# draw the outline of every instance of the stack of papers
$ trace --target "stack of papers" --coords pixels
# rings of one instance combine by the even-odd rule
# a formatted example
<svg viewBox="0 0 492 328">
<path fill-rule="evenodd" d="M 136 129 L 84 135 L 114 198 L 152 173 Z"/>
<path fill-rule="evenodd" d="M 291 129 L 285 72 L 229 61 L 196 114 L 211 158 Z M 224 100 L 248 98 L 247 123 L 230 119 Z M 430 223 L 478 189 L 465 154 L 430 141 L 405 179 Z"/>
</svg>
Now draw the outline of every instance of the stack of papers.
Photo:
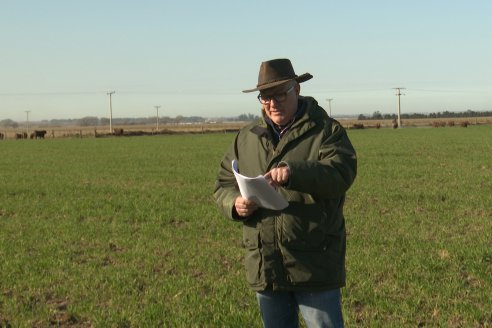
<svg viewBox="0 0 492 328">
<path fill-rule="evenodd" d="M 268 182 L 262 174 L 256 177 L 249 177 L 242 175 L 238 172 L 238 165 L 236 160 L 232 160 L 232 168 L 238 184 L 242 197 L 255 202 L 260 207 L 276 210 L 281 210 L 287 207 L 289 204 Z"/>
</svg>

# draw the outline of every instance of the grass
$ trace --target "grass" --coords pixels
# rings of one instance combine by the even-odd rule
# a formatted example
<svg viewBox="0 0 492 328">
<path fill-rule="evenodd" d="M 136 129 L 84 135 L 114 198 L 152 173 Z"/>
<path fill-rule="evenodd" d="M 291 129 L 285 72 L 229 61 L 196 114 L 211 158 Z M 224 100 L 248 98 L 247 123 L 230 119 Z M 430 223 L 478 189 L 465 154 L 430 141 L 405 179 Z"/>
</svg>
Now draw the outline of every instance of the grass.
<svg viewBox="0 0 492 328">
<path fill-rule="evenodd" d="M 406 129 L 394 131 L 365 131 L 351 136 L 359 152 L 359 177 L 349 195 L 346 214 L 348 219 L 349 240 L 347 261 L 349 281 L 345 293 L 349 315 L 348 322 L 356 326 L 413 327 L 417 326 L 462 327 L 486 327 L 492 324 L 491 280 L 492 266 L 492 241 L 489 236 L 492 229 L 492 154 L 492 130 L 489 126 L 471 129 L 456 128 L 436 129 Z"/>
<path fill-rule="evenodd" d="M 25 327 L 68 326 L 87 327 L 261 327 L 255 298 L 244 282 L 242 263 L 241 226 L 222 218 L 212 199 L 213 184 L 220 159 L 234 137 L 230 134 L 191 135 L 93 139 L 5 140 L 0 145 L 0 326 Z M 352 327 L 488 327 L 492 325 L 492 241 L 489 236 L 492 229 L 492 126 L 473 126 L 468 128 L 351 130 L 350 135 L 359 155 L 359 175 L 347 198 L 346 209 L 348 237 L 347 271 L 348 283 L 343 292 L 346 325 Z"/>
</svg>

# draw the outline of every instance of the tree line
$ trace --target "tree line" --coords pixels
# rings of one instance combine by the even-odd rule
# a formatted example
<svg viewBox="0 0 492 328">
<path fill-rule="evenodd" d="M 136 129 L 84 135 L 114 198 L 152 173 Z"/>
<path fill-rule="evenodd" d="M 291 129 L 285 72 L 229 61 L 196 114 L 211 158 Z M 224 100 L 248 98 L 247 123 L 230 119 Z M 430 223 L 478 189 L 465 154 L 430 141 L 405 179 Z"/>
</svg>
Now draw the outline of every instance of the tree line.
<svg viewBox="0 0 492 328">
<path fill-rule="evenodd" d="M 452 112 L 448 111 L 428 113 L 404 113 L 400 115 L 400 119 L 422 119 L 429 118 L 433 119 L 440 118 L 463 118 L 484 117 L 488 117 L 492 116 L 492 111 L 476 111 L 468 110 L 464 112 Z M 361 114 L 358 116 L 358 120 L 392 120 L 397 119 L 397 114 L 383 114 L 379 111 L 375 111 L 372 115 L 373 116 Z"/>
<path fill-rule="evenodd" d="M 254 114 L 242 114 L 234 117 L 224 117 L 212 119 L 198 116 L 183 116 L 179 115 L 173 118 L 165 116 L 159 118 L 159 124 L 190 124 L 205 123 L 213 121 L 235 121 L 250 122 L 260 117 Z M 437 118 L 492 117 L 492 111 L 478 111 L 468 110 L 464 112 L 452 112 L 448 111 L 429 113 L 404 113 L 400 115 L 401 119 L 423 119 L 428 118 L 435 119 Z M 76 119 L 56 119 L 39 121 L 34 123 L 40 126 L 64 126 L 68 125 L 73 126 L 105 126 L 109 125 L 109 118 L 103 117 L 88 116 Z M 155 124 L 157 121 L 157 117 L 146 117 L 142 118 L 112 118 L 112 124 L 117 125 L 142 125 Z M 358 120 L 393 120 L 397 119 L 397 114 L 384 114 L 379 111 L 375 111 L 372 115 L 368 115 L 362 114 L 358 115 Z M 17 128 L 25 126 L 25 122 L 17 122 L 10 119 L 5 119 L 0 121 L 0 127 L 7 128 Z"/>
<path fill-rule="evenodd" d="M 196 116 L 183 116 L 179 115 L 175 117 L 166 117 L 168 116 L 159 117 L 159 124 L 194 124 L 205 123 L 213 121 L 251 121 L 259 117 L 258 115 L 250 114 L 242 114 L 235 117 L 228 117 L 213 119 Z M 30 122 L 42 126 L 81 126 L 85 127 L 90 126 L 105 126 L 109 125 L 110 119 L 105 117 L 86 116 L 78 119 L 59 119 L 45 120 L 37 122 Z M 141 118 L 112 118 L 112 125 L 143 125 L 156 124 L 157 120 L 157 117 L 145 117 Z M 17 122 L 10 119 L 5 119 L 0 121 L 0 127 L 9 128 L 17 128 L 25 126 L 26 122 Z"/>
</svg>

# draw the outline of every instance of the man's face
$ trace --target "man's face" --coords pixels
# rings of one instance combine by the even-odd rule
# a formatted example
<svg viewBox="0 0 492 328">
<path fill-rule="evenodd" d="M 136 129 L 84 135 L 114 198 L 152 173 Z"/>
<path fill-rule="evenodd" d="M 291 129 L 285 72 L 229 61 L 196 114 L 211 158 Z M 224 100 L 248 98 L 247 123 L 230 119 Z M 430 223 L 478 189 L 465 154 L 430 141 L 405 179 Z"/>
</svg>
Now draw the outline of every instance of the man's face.
<svg viewBox="0 0 492 328">
<path fill-rule="evenodd" d="M 291 82 L 273 88 L 262 90 L 260 94 L 260 99 L 268 100 L 262 102 L 263 109 L 268 118 L 270 118 L 276 125 L 287 125 L 293 117 L 297 109 L 298 102 L 297 102 L 300 89 L 299 83 Z"/>
</svg>

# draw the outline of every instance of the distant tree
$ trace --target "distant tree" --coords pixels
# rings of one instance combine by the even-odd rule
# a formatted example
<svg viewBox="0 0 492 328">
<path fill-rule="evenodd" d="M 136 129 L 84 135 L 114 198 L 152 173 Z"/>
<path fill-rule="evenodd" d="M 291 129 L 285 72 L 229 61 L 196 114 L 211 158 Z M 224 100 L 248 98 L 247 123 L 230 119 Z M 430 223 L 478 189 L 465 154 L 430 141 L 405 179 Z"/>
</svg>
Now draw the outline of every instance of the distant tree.
<svg viewBox="0 0 492 328">
<path fill-rule="evenodd" d="M 184 119 L 188 122 L 197 123 L 201 123 L 205 121 L 206 120 L 202 117 L 196 116 L 190 116 L 192 117 L 187 117 Z"/>
<path fill-rule="evenodd" d="M 248 121 L 252 121 L 258 119 L 259 117 L 258 115 L 252 114 L 248 114 Z"/>
<path fill-rule="evenodd" d="M 383 116 L 380 111 L 375 111 L 372 116 L 372 119 L 383 119 Z"/>
<path fill-rule="evenodd" d="M 427 114 L 419 113 L 403 113 L 401 116 L 402 119 L 411 119 L 430 118 L 434 119 L 439 118 L 446 118 L 469 117 L 487 117 L 492 116 L 492 111 L 483 111 L 477 112 L 470 109 L 464 112 L 451 112 L 447 110 L 440 112 L 432 112 Z M 389 119 L 393 120 L 397 118 L 397 114 L 382 114 L 378 111 L 375 111 L 371 117 L 368 117 L 362 114 L 358 115 L 358 120 L 364 120 L 381 118 L 385 119 Z"/>
<path fill-rule="evenodd" d="M 383 117 L 384 119 L 389 120 L 396 119 L 397 117 L 397 115 L 395 114 L 384 114 Z"/>
<path fill-rule="evenodd" d="M 100 118 L 100 125 L 104 126 L 109 125 L 110 121 L 109 118 Z"/>
<path fill-rule="evenodd" d="M 164 117 L 160 117 L 159 120 L 162 124 L 169 124 L 173 121 L 172 120 L 171 118 L 167 116 L 162 116 Z"/>
<path fill-rule="evenodd" d="M 18 128 L 19 124 L 16 122 L 10 119 L 6 119 L 1 121 L 0 120 L 0 125 L 1 127 L 5 127 Z"/>
<path fill-rule="evenodd" d="M 246 114 L 242 114 L 238 116 L 237 119 L 239 121 L 246 121 L 248 120 L 248 116 Z"/>
<path fill-rule="evenodd" d="M 84 117 L 78 120 L 78 125 L 83 126 L 95 126 L 99 125 L 99 121 L 98 117 L 88 116 L 86 117 Z"/>
<path fill-rule="evenodd" d="M 252 121 L 259 118 L 259 117 L 260 116 L 249 113 L 250 114 L 242 114 L 238 116 L 233 120 L 237 121 L 241 121 L 245 122 Z"/>
</svg>

